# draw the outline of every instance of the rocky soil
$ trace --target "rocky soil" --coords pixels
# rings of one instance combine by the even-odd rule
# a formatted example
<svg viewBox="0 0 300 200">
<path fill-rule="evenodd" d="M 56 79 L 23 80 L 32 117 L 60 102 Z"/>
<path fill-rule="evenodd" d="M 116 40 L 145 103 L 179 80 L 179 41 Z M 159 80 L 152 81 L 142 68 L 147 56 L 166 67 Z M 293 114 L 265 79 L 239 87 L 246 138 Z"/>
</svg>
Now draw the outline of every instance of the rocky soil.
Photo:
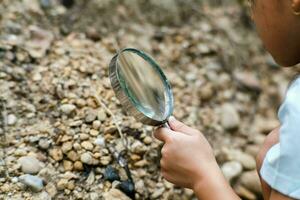
<svg viewBox="0 0 300 200">
<path fill-rule="evenodd" d="M 0 199 L 103 199 L 107 200 L 120 199 L 169 199 L 176 200 L 195 199 L 191 190 L 176 187 L 164 180 L 159 172 L 159 161 L 161 144 L 152 137 L 153 128 L 142 124 L 126 114 L 113 93 L 108 76 L 108 63 L 118 49 L 126 47 L 136 47 L 152 55 L 162 66 L 172 86 L 175 99 L 174 117 L 202 131 L 214 148 L 218 162 L 225 176 L 240 196 L 244 199 L 261 199 L 260 185 L 255 167 L 255 156 L 267 133 L 278 125 L 276 112 L 293 73 L 292 69 L 280 69 L 265 52 L 251 25 L 243 7 L 229 4 L 222 7 L 194 4 L 198 1 L 189 1 L 185 4 L 157 1 L 142 2 L 148 7 L 141 6 L 141 1 L 103 1 L 97 0 L 85 1 L 61 1 L 65 4 L 52 0 L 16 1 L 0 0 L 0 137 L 1 141 L 0 158 Z"/>
</svg>

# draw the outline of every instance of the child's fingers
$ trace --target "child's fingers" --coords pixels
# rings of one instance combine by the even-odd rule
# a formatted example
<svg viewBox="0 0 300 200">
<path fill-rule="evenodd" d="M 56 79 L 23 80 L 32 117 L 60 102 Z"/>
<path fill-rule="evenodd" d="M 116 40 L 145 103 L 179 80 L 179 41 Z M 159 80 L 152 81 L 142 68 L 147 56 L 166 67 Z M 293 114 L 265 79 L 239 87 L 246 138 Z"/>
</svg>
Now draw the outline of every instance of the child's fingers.
<svg viewBox="0 0 300 200">
<path fill-rule="evenodd" d="M 167 142 L 170 136 L 170 134 L 173 134 L 170 132 L 172 131 L 166 128 L 159 128 L 155 130 L 154 133 L 154 137 L 159 140 L 165 142 Z"/>
<path fill-rule="evenodd" d="M 174 118 L 176 117 L 171 116 L 168 121 L 169 124 L 172 130 L 177 132 L 181 132 L 187 134 L 193 134 L 197 133 L 197 130 L 194 129 L 177 120 L 177 119 Z"/>
</svg>

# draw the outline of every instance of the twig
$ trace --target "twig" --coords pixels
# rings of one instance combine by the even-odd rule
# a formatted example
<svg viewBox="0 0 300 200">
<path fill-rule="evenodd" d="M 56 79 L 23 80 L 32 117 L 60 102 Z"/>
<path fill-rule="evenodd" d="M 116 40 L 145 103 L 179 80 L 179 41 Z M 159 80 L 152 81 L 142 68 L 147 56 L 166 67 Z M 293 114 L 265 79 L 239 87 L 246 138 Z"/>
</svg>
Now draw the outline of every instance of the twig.
<svg viewBox="0 0 300 200">
<path fill-rule="evenodd" d="M 121 130 L 120 126 L 119 126 L 115 116 L 111 110 L 107 107 L 103 100 L 98 94 L 99 94 L 98 92 L 94 92 L 94 98 L 96 99 L 97 103 L 101 105 L 101 107 L 103 107 L 104 108 L 106 112 L 110 114 L 112 118 L 112 120 L 116 127 L 120 137 L 121 137 L 123 144 L 126 150 L 128 150 L 128 144 L 127 140 L 124 136 L 124 135 Z"/>
<path fill-rule="evenodd" d="M 3 133 L 0 133 L 1 145 L 5 145 L 6 141 L 6 132 L 7 120 L 6 115 L 7 117 L 7 112 L 6 108 L 5 101 L 4 99 L 0 98 L 0 128 L 2 129 Z"/>
</svg>

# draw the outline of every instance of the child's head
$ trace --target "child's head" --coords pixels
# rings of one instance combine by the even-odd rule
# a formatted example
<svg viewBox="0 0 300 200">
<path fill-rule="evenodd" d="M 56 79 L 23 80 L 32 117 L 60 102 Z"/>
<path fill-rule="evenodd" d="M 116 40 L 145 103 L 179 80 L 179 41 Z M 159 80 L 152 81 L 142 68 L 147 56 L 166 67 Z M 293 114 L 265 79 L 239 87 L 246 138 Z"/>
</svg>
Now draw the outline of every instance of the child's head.
<svg viewBox="0 0 300 200">
<path fill-rule="evenodd" d="M 257 27 L 257 29 L 267 49 L 278 63 L 285 66 L 289 66 L 294 65 L 300 62 L 300 0 L 252 0 L 253 14 L 253 18 Z"/>
</svg>

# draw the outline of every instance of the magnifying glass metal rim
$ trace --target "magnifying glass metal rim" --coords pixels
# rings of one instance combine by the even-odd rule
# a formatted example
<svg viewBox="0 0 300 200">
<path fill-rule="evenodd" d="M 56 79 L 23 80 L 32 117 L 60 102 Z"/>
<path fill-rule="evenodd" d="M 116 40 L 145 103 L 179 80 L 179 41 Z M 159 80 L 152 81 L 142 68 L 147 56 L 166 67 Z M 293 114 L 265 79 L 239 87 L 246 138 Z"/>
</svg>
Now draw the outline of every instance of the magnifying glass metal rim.
<svg viewBox="0 0 300 200">
<path fill-rule="evenodd" d="M 117 98 L 120 102 L 123 107 L 126 111 L 128 113 L 133 116 L 139 121 L 145 124 L 156 126 L 166 124 L 170 115 L 172 114 L 173 110 L 173 95 L 171 87 L 166 77 L 163 72 L 160 68 L 158 64 L 149 56 L 142 51 L 134 48 L 125 48 L 116 53 L 112 59 L 109 65 L 109 75 L 112 87 L 115 93 Z M 155 68 L 163 79 L 164 83 L 166 84 L 168 95 L 170 99 L 170 104 L 168 109 L 168 113 L 167 118 L 161 121 L 151 118 L 147 116 L 142 112 L 136 108 L 132 99 L 125 93 L 125 89 L 122 86 L 120 82 L 120 78 L 118 72 L 118 67 L 119 67 L 117 63 L 118 59 L 118 57 L 123 51 L 128 51 L 133 52 L 137 54 L 146 60 L 151 66 Z"/>
</svg>

